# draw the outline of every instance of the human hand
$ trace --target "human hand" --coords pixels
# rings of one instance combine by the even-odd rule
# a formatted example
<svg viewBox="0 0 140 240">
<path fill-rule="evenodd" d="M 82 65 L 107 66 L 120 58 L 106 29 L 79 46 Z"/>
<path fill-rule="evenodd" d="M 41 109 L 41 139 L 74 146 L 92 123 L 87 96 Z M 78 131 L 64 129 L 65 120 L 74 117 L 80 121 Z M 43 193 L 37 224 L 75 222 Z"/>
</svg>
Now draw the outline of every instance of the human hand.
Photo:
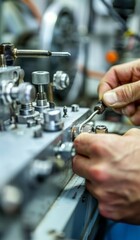
<svg viewBox="0 0 140 240">
<path fill-rule="evenodd" d="M 100 213 L 105 217 L 113 220 L 122 221 L 135 224 L 140 224 L 140 157 L 140 130 L 136 129 L 130 129 L 126 134 L 122 136 L 113 134 L 93 134 L 85 133 L 79 134 L 77 138 L 75 139 L 74 144 L 76 151 L 76 155 L 73 160 L 73 171 L 86 179 L 86 186 L 90 193 L 98 200 Z"/>
<path fill-rule="evenodd" d="M 111 68 L 105 75 L 101 81 L 99 85 L 98 92 L 99 90 L 99 98 L 103 100 L 103 101 L 106 105 L 111 107 L 119 112 L 120 112 L 129 117 L 133 124 L 138 125 L 140 124 L 140 108 L 139 110 L 140 101 L 140 59 L 135 61 L 124 64 L 117 65 Z"/>
</svg>

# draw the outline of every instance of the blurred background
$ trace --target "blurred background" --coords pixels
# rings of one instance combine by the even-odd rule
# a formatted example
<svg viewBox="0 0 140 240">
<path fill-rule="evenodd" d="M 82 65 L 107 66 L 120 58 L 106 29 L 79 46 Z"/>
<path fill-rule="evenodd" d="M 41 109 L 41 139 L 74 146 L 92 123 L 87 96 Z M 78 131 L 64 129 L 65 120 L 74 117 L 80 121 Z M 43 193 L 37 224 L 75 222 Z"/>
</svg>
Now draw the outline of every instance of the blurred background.
<svg viewBox="0 0 140 240">
<path fill-rule="evenodd" d="M 23 49 L 44 49 L 52 51 L 67 51 L 71 53 L 71 57 L 67 58 L 27 59 L 17 59 L 15 64 L 21 66 L 25 71 L 25 81 L 30 81 L 32 71 L 45 70 L 49 71 L 51 76 L 59 69 L 68 73 L 70 78 L 70 84 L 68 88 L 63 91 L 55 90 L 55 101 L 62 105 L 69 105 L 73 103 L 77 103 L 83 106 L 91 107 L 94 102 L 98 99 L 97 89 L 99 81 L 107 70 L 113 65 L 139 58 L 140 48 L 140 39 L 139 35 L 140 27 L 140 0 L 134 0 L 69 0 L 0 0 L 0 43 L 9 42 L 14 44 L 16 48 Z"/>
</svg>

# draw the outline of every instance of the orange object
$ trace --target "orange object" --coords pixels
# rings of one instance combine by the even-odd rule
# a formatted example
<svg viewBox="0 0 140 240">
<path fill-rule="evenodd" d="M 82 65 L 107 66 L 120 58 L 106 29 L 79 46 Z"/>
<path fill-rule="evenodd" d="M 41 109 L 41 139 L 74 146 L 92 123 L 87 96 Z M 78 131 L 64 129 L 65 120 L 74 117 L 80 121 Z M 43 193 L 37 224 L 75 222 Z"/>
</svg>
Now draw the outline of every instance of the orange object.
<svg viewBox="0 0 140 240">
<path fill-rule="evenodd" d="M 38 21 L 40 23 L 42 18 L 41 13 L 38 8 L 36 4 L 31 0 L 22 0 L 23 3 L 26 4 L 31 11 Z"/>
<path fill-rule="evenodd" d="M 95 78 L 99 80 L 101 80 L 102 77 L 103 79 L 103 77 L 105 73 L 106 72 L 102 72 L 94 71 L 90 70 L 81 65 L 79 65 L 78 68 L 79 71 L 83 73 L 88 77 L 91 79 Z"/>
<path fill-rule="evenodd" d="M 111 50 L 107 52 L 105 57 L 107 62 L 113 64 L 115 64 L 119 59 L 119 53 L 118 55 L 117 51 L 113 50 Z"/>
</svg>

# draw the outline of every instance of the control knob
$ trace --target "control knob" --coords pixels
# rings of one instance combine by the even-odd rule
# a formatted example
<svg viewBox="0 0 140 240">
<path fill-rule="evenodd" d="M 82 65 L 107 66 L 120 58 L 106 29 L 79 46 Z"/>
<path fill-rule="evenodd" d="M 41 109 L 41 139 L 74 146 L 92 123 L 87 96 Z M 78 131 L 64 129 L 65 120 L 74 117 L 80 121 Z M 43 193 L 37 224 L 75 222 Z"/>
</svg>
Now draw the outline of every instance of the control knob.
<svg viewBox="0 0 140 240">
<path fill-rule="evenodd" d="M 61 71 L 57 71 L 53 76 L 53 83 L 56 89 L 58 90 L 62 90 L 68 87 L 69 85 L 69 81 L 70 83 L 69 78 L 68 74 L 64 73 L 66 72 Z"/>
</svg>

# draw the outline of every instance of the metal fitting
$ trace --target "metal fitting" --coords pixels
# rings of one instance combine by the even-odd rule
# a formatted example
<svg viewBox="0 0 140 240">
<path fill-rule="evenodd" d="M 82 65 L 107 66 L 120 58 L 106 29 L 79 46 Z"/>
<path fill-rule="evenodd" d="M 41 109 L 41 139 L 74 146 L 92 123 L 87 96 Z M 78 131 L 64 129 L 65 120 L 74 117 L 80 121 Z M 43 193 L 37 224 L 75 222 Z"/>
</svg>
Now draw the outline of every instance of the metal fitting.
<svg viewBox="0 0 140 240">
<path fill-rule="evenodd" d="M 60 109 L 55 109 L 56 108 L 52 109 L 47 109 L 43 111 L 43 115 L 44 119 L 43 128 L 45 131 L 58 131 L 63 129 L 64 123 L 62 120 L 61 113 Z"/>
<path fill-rule="evenodd" d="M 108 128 L 104 125 L 97 125 L 95 128 L 95 133 L 108 133 Z"/>
<path fill-rule="evenodd" d="M 68 87 L 69 85 L 69 78 L 68 74 L 64 73 L 66 72 L 61 71 L 57 71 L 53 76 L 53 83 L 54 87 L 58 90 L 62 90 Z"/>
</svg>

